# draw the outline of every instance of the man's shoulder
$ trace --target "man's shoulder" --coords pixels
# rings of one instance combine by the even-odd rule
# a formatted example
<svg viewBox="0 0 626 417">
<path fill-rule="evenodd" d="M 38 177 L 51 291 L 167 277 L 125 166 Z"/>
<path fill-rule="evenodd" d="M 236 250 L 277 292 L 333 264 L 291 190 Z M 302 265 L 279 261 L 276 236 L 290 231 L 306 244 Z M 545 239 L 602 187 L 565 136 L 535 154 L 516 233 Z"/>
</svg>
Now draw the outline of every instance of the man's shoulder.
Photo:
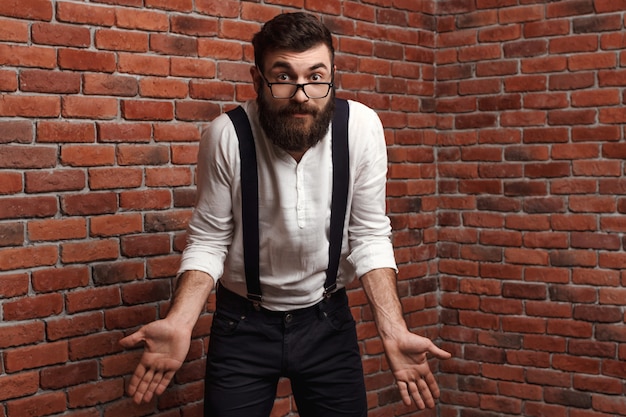
<svg viewBox="0 0 626 417">
<path fill-rule="evenodd" d="M 350 117 L 360 118 L 365 119 L 373 119 L 377 120 L 379 119 L 378 115 L 375 110 L 363 103 L 352 99 L 348 99 L 349 106 L 350 110 Z"/>
<path fill-rule="evenodd" d="M 207 124 L 203 130 L 203 137 L 225 140 L 229 140 L 236 137 L 234 125 L 232 120 L 229 116 L 227 110 L 218 116 L 208 124 Z M 255 110 L 254 103 L 249 101 L 231 108 L 230 110 L 234 110 L 240 105 L 244 110 L 249 120 Z"/>
</svg>

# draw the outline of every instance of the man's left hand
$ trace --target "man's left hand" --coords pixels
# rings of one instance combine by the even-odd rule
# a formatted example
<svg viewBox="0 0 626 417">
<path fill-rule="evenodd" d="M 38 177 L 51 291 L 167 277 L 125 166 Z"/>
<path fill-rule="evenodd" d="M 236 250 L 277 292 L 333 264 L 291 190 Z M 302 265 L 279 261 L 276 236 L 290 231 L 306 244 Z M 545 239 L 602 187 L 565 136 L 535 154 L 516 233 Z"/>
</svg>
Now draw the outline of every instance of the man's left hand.
<svg viewBox="0 0 626 417">
<path fill-rule="evenodd" d="M 435 399 L 439 398 L 440 392 L 438 385 L 427 361 L 429 355 L 441 359 L 447 359 L 451 357 L 450 353 L 437 347 L 430 339 L 412 333 L 408 332 L 384 342 L 387 359 L 397 383 L 403 403 L 409 407 L 413 401 L 419 409 L 435 407 Z"/>
</svg>

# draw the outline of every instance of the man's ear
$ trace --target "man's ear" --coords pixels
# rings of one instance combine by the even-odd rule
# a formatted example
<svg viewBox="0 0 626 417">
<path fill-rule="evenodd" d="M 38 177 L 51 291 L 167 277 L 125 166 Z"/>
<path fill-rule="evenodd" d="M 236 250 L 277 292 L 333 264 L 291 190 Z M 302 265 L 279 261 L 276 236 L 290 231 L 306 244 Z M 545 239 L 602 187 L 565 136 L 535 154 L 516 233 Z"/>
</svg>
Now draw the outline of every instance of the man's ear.
<svg viewBox="0 0 626 417">
<path fill-rule="evenodd" d="M 253 66 L 250 68 L 250 72 L 254 86 L 255 91 L 258 92 L 262 84 L 262 79 L 260 75 L 259 70 L 257 66 Z"/>
</svg>

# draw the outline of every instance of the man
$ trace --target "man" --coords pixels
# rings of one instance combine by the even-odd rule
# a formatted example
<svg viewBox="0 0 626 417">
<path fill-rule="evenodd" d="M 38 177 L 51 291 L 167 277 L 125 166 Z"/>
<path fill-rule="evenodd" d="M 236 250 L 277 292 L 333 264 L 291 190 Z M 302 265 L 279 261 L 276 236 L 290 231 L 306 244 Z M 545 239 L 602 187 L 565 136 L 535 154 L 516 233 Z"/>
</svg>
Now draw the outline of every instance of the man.
<svg viewBox="0 0 626 417">
<path fill-rule="evenodd" d="M 355 276 L 359 277 L 369 300 L 392 372 L 405 405 L 414 402 L 419 408 L 432 407 L 440 392 L 427 362 L 427 353 L 444 360 L 451 355 L 435 346 L 430 340 L 407 331 L 396 287 L 396 265 L 390 240 L 391 228 L 385 209 L 386 151 L 382 125 L 374 112 L 360 103 L 342 101 L 349 112 L 346 163 L 332 162 L 342 135 L 330 133 L 336 105 L 333 86 L 335 67 L 331 33 L 314 16 L 304 13 L 281 14 L 265 24 L 253 40 L 256 65 L 250 70 L 259 98 L 244 105 L 244 121 L 222 114 L 204 131 L 198 159 L 198 199 L 188 230 L 188 244 L 183 254 L 178 284 L 167 317 L 143 327 L 120 342 L 127 348 L 144 341 L 145 351 L 127 389 L 137 403 L 149 401 L 163 392 L 187 355 L 192 330 L 217 279 L 216 307 L 210 336 L 205 389 L 205 415 L 215 417 L 267 417 L 271 413 L 279 377 L 289 377 L 301 417 L 362 417 L 368 415 L 365 388 L 354 320 L 350 313 L 345 287 Z M 256 163 L 246 162 L 244 138 L 240 129 L 245 124 L 250 121 Z M 346 190 L 340 191 L 341 175 L 342 166 L 346 168 Z M 343 195 L 347 209 L 345 214 L 334 205 Z M 253 203 L 242 202 L 253 192 Z M 338 254 L 337 265 L 332 266 L 333 253 Z"/>
</svg>

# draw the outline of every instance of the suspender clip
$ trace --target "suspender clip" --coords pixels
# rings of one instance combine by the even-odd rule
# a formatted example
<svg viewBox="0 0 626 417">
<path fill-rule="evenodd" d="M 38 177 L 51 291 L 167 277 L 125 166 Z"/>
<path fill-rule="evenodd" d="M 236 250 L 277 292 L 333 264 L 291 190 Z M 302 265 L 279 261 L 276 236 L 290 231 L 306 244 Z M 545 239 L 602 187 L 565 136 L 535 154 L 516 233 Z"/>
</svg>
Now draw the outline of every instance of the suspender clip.
<svg viewBox="0 0 626 417">
<path fill-rule="evenodd" d="M 335 282 L 332 284 L 326 288 L 325 287 L 324 296 L 326 298 L 330 298 L 330 297 L 333 293 L 336 290 L 337 286 L 336 282 Z"/>
<path fill-rule="evenodd" d="M 260 311 L 261 301 L 262 303 L 262 296 L 258 294 L 256 294 L 248 293 L 247 296 L 248 300 L 252 301 L 253 306 L 256 311 Z"/>
</svg>

